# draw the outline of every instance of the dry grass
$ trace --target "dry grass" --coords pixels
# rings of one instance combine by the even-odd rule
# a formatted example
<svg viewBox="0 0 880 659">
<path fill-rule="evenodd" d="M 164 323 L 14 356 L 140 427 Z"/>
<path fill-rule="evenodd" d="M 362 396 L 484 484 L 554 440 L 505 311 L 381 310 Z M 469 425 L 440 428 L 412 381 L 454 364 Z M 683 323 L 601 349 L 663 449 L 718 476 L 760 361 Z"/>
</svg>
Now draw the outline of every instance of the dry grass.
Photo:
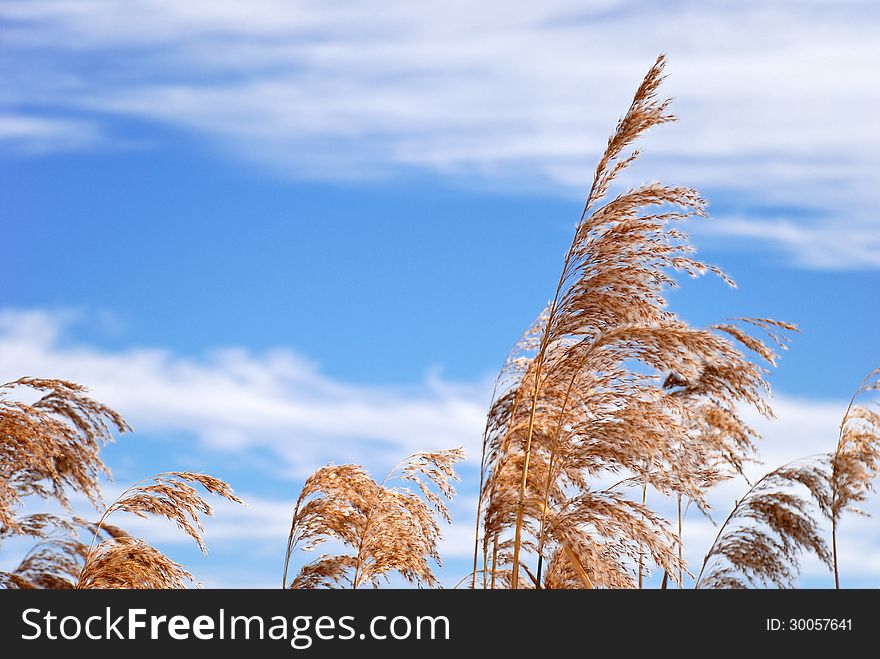
<svg viewBox="0 0 880 659">
<path fill-rule="evenodd" d="M 129 537 L 121 537 L 105 542 L 90 550 L 76 584 L 77 589 L 183 589 L 196 582 L 194 577 L 185 569 L 154 547 L 142 540 Z"/>
<path fill-rule="evenodd" d="M 464 457 L 460 448 L 440 451 L 417 453 L 405 459 L 378 484 L 360 465 L 332 465 L 319 469 L 306 481 L 294 511 L 285 559 L 283 582 L 284 588 L 309 588 L 350 585 L 353 589 L 367 584 L 377 587 L 396 572 L 410 583 L 421 586 L 439 585 L 431 569 L 432 561 L 439 564 L 441 560 L 437 550 L 441 532 L 435 515 L 451 521 L 444 501 L 455 496 L 451 482 L 457 479 L 453 465 Z M 337 541 L 348 553 L 326 554 L 305 565 L 292 580 L 288 582 L 288 567 L 295 550 L 311 551 L 328 541 Z M 388 486 L 394 478 L 413 484 L 415 488 Z"/>
<path fill-rule="evenodd" d="M 209 475 L 190 472 L 167 472 L 139 482 L 127 489 L 107 508 L 98 523 L 99 528 L 103 526 L 105 520 L 114 512 L 126 512 L 145 518 L 152 516 L 163 517 L 175 523 L 179 529 L 194 539 L 203 553 L 208 553 L 202 538 L 204 530 L 200 520 L 200 515 L 213 516 L 213 510 L 209 503 L 199 495 L 198 491 L 192 484 L 198 484 L 208 492 L 239 504 L 244 503 L 235 495 L 228 483 Z"/>
</svg>

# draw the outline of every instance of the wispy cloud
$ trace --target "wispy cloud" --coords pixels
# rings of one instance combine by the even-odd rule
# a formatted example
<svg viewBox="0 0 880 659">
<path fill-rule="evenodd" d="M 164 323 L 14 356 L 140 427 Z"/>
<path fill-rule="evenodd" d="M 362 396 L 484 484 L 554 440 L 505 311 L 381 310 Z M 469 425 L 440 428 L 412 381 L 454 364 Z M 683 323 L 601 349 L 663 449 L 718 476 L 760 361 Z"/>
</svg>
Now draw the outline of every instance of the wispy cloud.
<svg viewBox="0 0 880 659">
<path fill-rule="evenodd" d="M 22 114 L 0 114 L 0 143 L 7 148 L 31 154 L 78 150 L 94 146 L 102 141 L 99 128 L 94 122 L 73 120 L 62 118 L 51 118 Z"/>
<path fill-rule="evenodd" d="M 228 349 L 195 360 L 158 349 L 133 349 L 115 352 L 71 343 L 67 330 L 76 317 L 69 313 L 1 311 L 0 316 L 0 376 L 6 381 L 26 375 L 66 378 L 88 385 L 96 398 L 120 411 L 141 435 L 183 434 L 196 438 L 205 450 L 216 449 L 234 454 L 262 448 L 275 458 L 278 473 L 301 475 L 330 460 L 362 461 L 374 464 L 395 464 L 402 456 L 417 451 L 465 445 L 470 453 L 478 446 L 489 389 L 485 384 L 457 385 L 430 378 L 421 386 L 396 389 L 354 385 L 324 377 L 315 366 L 286 349 L 259 356 L 242 349 Z"/>
<path fill-rule="evenodd" d="M 853 240 L 839 240 L 833 256 L 818 254 L 825 236 L 853 223 L 875 233 L 880 223 L 869 202 L 880 181 L 880 134 L 874 122 L 880 91 L 873 83 L 880 60 L 876 42 L 880 8 L 870 2 L 694 2 L 642 3 L 619 0 L 538 3 L 386 2 L 381 9 L 363 3 L 262 0 L 247 2 L 176 3 L 154 0 L 61 2 L 10 0 L 0 10 L 6 42 L 16 62 L 1 97 L 8 107 L 77 111 L 108 122 L 112 116 L 135 117 L 197 132 L 238 155 L 300 177 L 370 177 L 414 170 L 580 195 L 610 126 L 626 105 L 634 85 L 658 51 L 671 55 L 668 88 L 686 125 L 658 131 L 649 149 L 663 158 L 639 172 L 659 172 L 698 185 L 751 218 L 757 229 L 726 232 L 741 245 L 760 240 L 793 255 L 799 264 L 814 267 L 878 267 Z M 794 224 L 807 209 L 816 225 L 792 233 L 765 227 L 757 209 L 775 205 L 790 209 Z"/>
<path fill-rule="evenodd" d="M 791 253 L 798 264 L 814 269 L 841 270 L 880 269 L 880 226 L 876 223 L 842 218 L 840 222 L 817 222 L 806 219 L 759 219 L 744 217 L 731 217 L 709 225 L 706 232 L 711 236 L 726 240 L 737 239 L 764 244 L 778 245 Z"/>
</svg>

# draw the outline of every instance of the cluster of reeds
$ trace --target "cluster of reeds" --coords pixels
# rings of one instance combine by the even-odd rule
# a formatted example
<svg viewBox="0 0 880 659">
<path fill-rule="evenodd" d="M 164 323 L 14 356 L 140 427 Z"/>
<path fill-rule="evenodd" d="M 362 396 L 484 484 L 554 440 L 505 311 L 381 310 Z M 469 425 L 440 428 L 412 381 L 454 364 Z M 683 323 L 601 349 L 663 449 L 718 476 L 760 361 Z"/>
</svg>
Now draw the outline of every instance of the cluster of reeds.
<svg viewBox="0 0 880 659">
<path fill-rule="evenodd" d="M 483 435 L 472 573 L 467 576 L 472 588 L 641 588 L 653 569 L 681 587 L 690 573 L 682 549 L 683 518 L 691 506 L 708 514 L 710 491 L 727 479 L 742 478 L 749 486 L 720 527 L 694 579 L 696 589 L 794 585 L 801 555 L 811 552 L 830 567 L 839 588 L 838 529 L 843 514 L 865 499 L 880 468 L 880 414 L 855 402 L 860 393 L 877 388 L 880 368 L 861 384 L 842 419 L 836 450 L 776 468 L 751 485 L 744 466 L 757 458 L 757 433 L 742 418 L 748 407 L 770 419 L 766 373 L 797 327 L 767 318 L 734 318 L 706 327 L 692 327 L 669 308 L 664 295 L 681 274 L 697 277 L 709 272 L 734 285 L 720 269 L 697 260 L 682 223 L 706 216 L 704 201 L 695 189 L 652 182 L 611 193 L 640 152 L 630 147 L 649 128 L 674 120 L 667 101 L 658 97 L 664 63 L 662 55 L 649 71 L 602 154 L 549 304 L 514 346 L 498 376 Z M 68 511 L 70 494 L 83 495 L 100 510 L 100 481 L 107 473 L 99 447 L 129 428 L 117 413 L 87 397 L 82 386 L 58 380 L 22 379 L 0 387 L 0 538 L 27 535 L 38 541 L 13 572 L 0 573 L 0 584 L 15 588 L 180 588 L 194 582 L 191 574 L 151 545 L 106 523 L 114 512 L 167 518 L 205 549 L 200 518 L 213 512 L 195 487 L 241 504 L 227 484 L 210 476 L 187 472 L 167 472 L 127 489 L 93 523 L 68 515 L 18 514 L 25 498 L 53 499 Z M 378 483 L 360 465 L 326 465 L 307 479 L 294 508 L 283 568 L 283 588 L 382 586 L 395 577 L 420 587 L 439 586 L 432 567 L 439 563 L 440 519 L 450 520 L 446 502 L 454 496 L 455 463 L 464 457 L 460 449 L 411 454 Z M 328 550 L 290 575 L 292 557 L 323 546 Z M 9 397 L 19 387 L 40 391 L 43 396 L 31 405 Z M 676 501 L 678 514 L 667 520 L 652 504 L 660 498 Z M 817 521 L 824 516 L 830 524 L 831 550 Z M 88 545 L 78 538 L 82 531 L 92 537 Z"/>
<path fill-rule="evenodd" d="M 663 290 L 676 284 L 676 272 L 696 277 L 710 272 L 733 284 L 718 268 L 700 262 L 680 226 L 684 220 L 705 217 L 704 202 L 694 189 L 651 182 L 610 195 L 612 185 L 639 155 L 629 146 L 649 128 L 673 120 L 668 101 L 657 98 L 665 59 L 661 56 L 645 77 L 600 159 L 550 304 L 516 344 L 498 378 L 483 437 L 480 490 L 471 587 L 490 588 L 641 587 L 652 565 L 664 572 L 664 581 L 683 583 L 685 572 L 681 537 L 683 510 L 692 505 L 706 511 L 708 493 L 720 482 L 743 474 L 743 465 L 754 458 L 756 433 L 740 417 L 746 406 L 772 418 L 765 373 L 796 326 L 764 318 L 741 318 L 704 328 L 692 328 L 667 307 Z M 878 470 L 878 417 L 874 412 L 852 405 L 843 422 L 838 450 L 831 456 L 777 469 L 759 480 L 737 503 L 708 552 L 695 585 L 729 587 L 753 583 L 791 585 L 800 552 L 811 551 L 837 571 L 836 551 L 829 553 L 818 530 L 814 509 L 828 516 L 834 529 L 844 507 L 861 500 Z M 679 518 L 672 524 L 649 506 L 649 494 L 676 499 Z"/>
<path fill-rule="evenodd" d="M 611 194 L 611 187 L 639 155 L 630 145 L 648 129 L 673 120 L 668 101 L 657 98 L 665 59 L 661 56 L 649 71 L 601 156 L 551 301 L 512 349 L 497 379 L 483 437 L 472 572 L 468 577 L 472 588 L 640 588 L 654 566 L 664 574 L 663 581 L 683 584 L 688 573 L 683 556 L 682 526 L 685 513 L 692 506 L 708 514 L 710 491 L 726 479 L 745 478 L 745 464 L 757 460 L 756 433 L 742 418 L 747 407 L 772 419 L 766 374 L 796 326 L 767 318 L 734 318 L 703 328 L 693 328 L 668 308 L 663 291 L 677 284 L 676 273 L 697 277 L 709 272 L 734 285 L 720 269 L 697 260 L 681 223 L 706 216 L 703 200 L 695 189 L 652 182 Z M 801 554 L 811 552 L 837 572 L 836 527 L 843 510 L 863 499 L 880 466 L 880 426 L 876 413 L 851 405 L 843 421 L 836 452 L 780 467 L 749 486 L 721 526 L 694 580 L 696 588 L 794 584 Z M 330 537 L 351 551 L 308 562 L 294 580 L 283 579 L 285 587 L 357 585 L 394 570 L 420 586 L 435 583 L 424 561 L 435 554 L 436 526 L 423 521 L 423 536 L 415 542 L 412 505 L 428 520 L 428 510 L 410 493 L 398 499 L 356 465 L 322 468 L 308 480 L 296 506 L 286 560 L 300 541 L 309 549 Z M 677 503 L 676 519 L 668 520 L 648 504 L 651 498 L 672 497 Z M 820 514 L 831 520 L 833 549 L 829 552 L 816 520 Z M 387 514 L 394 532 L 372 535 Z"/>
<path fill-rule="evenodd" d="M 105 509 L 101 502 L 101 481 L 110 474 L 99 453 L 102 445 L 113 440 L 113 431 L 121 433 L 131 430 L 118 413 L 88 397 L 83 386 L 62 380 L 25 378 L 0 386 L 0 544 L 14 536 L 30 537 L 36 542 L 13 571 L 0 572 L 0 585 L 9 588 L 182 588 L 195 581 L 191 574 L 149 543 L 107 523 L 108 516 L 121 511 L 142 517 L 161 516 L 175 523 L 205 551 L 200 515 L 212 515 L 212 508 L 192 485 L 199 485 L 208 492 L 241 503 L 226 483 L 208 475 L 186 472 L 170 472 L 139 483 L 126 490 Z M 103 515 L 94 523 L 71 514 L 71 496 L 84 496 Z M 59 504 L 64 514 L 34 513 L 20 514 L 28 498 L 51 500 Z M 11 396 L 23 388 L 42 394 L 31 404 Z"/>
<path fill-rule="evenodd" d="M 710 272 L 733 284 L 718 268 L 697 261 L 680 223 L 690 218 L 705 216 L 704 202 L 695 189 L 652 182 L 610 196 L 611 185 L 639 156 L 630 146 L 647 129 L 673 120 L 668 101 L 657 98 L 664 62 L 661 56 L 648 73 L 602 154 L 550 305 L 513 350 L 500 377 L 483 438 L 482 483 L 478 510 L 483 532 L 476 540 L 472 586 L 557 587 L 568 583 L 624 588 L 641 584 L 648 563 L 680 581 L 683 570 L 679 537 L 669 524 L 646 504 L 648 489 L 705 507 L 707 489 L 738 470 L 752 453 L 754 432 L 739 418 L 739 407 L 748 403 L 767 416 L 765 371 L 743 353 L 748 349 L 772 364 L 776 355 L 767 344 L 733 323 L 694 329 L 668 309 L 663 289 L 676 285 L 676 271 L 695 277 Z M 765 319 L 743 319 L 743 323 L 769 332 L 771 337 L 793 326 Z M 622 490 L 635 486 L 643 492 L 639 502 Z M 614 486 L 599 487 L 604 478 L 618 481 Z M 579 575 L 578 581 L 559 579 L 565 573 Z"/>
</svg>

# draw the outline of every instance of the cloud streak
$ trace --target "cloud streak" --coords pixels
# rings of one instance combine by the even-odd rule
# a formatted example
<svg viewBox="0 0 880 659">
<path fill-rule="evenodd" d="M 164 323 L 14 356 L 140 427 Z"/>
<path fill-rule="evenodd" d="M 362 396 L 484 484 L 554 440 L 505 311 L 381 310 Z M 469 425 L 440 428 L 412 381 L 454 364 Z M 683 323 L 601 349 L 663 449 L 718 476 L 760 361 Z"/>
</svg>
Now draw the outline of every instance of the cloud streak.
<svg viewBox="0 0 880 659">
<path fill-rule="evenodd" d="M 686 125 L 660 131 L 651 139 L 650 152 L 659 156 L 642 170 L 697 184 L 738 212 L 750 211 L 751 230 L 719 229 L 744 245 L 757 239 L 794 256 L 799 265 L 821 268 L 878 268 L 878 262 L 847 240 L 828 253 L 821 249 L 824 236 L 851 224 L 876 232 L 880 222 L 868 203 L 880 180 L 880 134 L 874 122 L 880 91 L 870 83 L 880 62 L 875 36 L 880 23 L 880 8 L 867 2 L 678 2 L 647 4 L 622 1 L 526 3 L 384 3 L 381 11 L 361 3 L 260 0 L 249 2 L 174 3 L 156 0 L 60 2 L 11 0 L 0 9 L 6 40 L 18 64 L 1 98 L 8 107 L 82 113 L 107 125 L 106 139 L 113 139 L 112 117 L 136 118 L 190 131 L 245 159 L 303 178 L 370 178 L 414 171 L 580 196 L 611 125 L 628 102 L 634 85 L 660 50 L 670 54 L 668 89 Z M 759 210 L 770 205 L 790 209 L 799 235 L 764 226 Z M 801 225 L 804 210 L 814 219 Z"/>
<path fill-rule="evenodd" d="M 93 122 L 34 116 L 19 114 L 0 114 L 0 143 L 11 149 L 31 154 L 65 151 L 76 151 L 99 144 L 102 140 L 99 129 Z"/>
<path fill-rule="evenodd" d="M 115 352 L 70 343 L 68 331 L 74 320 L 70 314 L 0 311 L 0 375 L 7 381 L 26 375 L 66 378 L 90 386 L 93 396 L 121 412 L 141 434 L 150 435 L 180 433 L 197 438 L 204 448 L 233 453 L 263 448 L 280 461 L 278 468 L 300 476 L 332 458 L 393 465 L 403 456 L 416 451 L 465 445 L 470 453 L 478 445 L 490 388 L 482 384 L 453 385 L 432 377 L 423 385 L 399 389 L 351 385 L 325 377 L 311 364 L 286 349 L 259 356 L 242 349 L 218 350 L 201 359 L 185 358 L 160 349 L 133 349 Z"/>
</svg>

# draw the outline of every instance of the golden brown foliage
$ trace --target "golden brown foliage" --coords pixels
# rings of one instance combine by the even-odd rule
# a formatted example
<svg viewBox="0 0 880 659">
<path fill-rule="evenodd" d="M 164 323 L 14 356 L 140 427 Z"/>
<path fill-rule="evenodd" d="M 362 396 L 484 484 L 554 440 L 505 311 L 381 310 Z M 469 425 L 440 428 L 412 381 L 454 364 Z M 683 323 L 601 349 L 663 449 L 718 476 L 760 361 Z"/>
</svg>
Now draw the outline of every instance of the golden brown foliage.
<svg viewBox="0 0 880 659">
<path fill-rule="evenodd" d="M 379 484 L 359 465 L 330 465 L 320 469 L 307 479 L 294 510 L 285 560 L 283 583 L 285 588 L 312 588 L 350 585 L 354 588 L 367 584 L 377 587 L 395 571 L 408 582 L 421 586 L 438 586 L 431 569 L 431 561 L 441 563 L 437 548 L 441 532 L 434 513 L 450 522 L 444 500 L 455 496 L 451 482 L 458 479 L 453 466 L 464 457 L 460 448 L 440 451 L 416 453 L 403 461 Z M 288 582 L 288 566 L 295 550 L 311 551 L 329 540 L 338 542 L 350 552 L 323 556 L 305 565 L 294 579 Z M 413 483 L 417 491 L 405 487 L 392 488 L 387 485 L 394 478 Z"/>
<path fill-rule="evenodd" d="M 107 508 L 99 523 L 99 527 L 108 516 L 117 511 L 131 513 L 143 518 L 154 516 L 164 517 L 173 522 L 185 533 L 196 541 L 203 553 L 208 553 L 202 537 L 204 531 L 199 515 L 213 516 L 213 508 L 190 483 L 201 485 L 208 492 L 239 504 L 243 503 L 241 499 L 235 496 L 230 486 L 222 480 L 206 474 L 187 472 L 167 472 L 139 482 L 125 491 Z"/>
<path fill-rule="evenodd" d="M 125 432 L 131 429 L 118 413 L 86 396 L 86 387 L 64 380 L 32 378 L 23 378 L 0 386 L 0 542 L 14 536 L 30 536 L 37 541 L 13 571 L 0 573 L 0 586 L 8 588 L 73 588 L 89 548 L 79 540 L 79 532 L 97 533 L 97 526 L 79 518 L 40 513 L 17 516 L 17 512 L 26 497 L 53 499 L 69 510 L 69 497 L 75 493 L 84 494 L 96 508 L 100 505 L 101 479 L 110 473 L 100 457 L 100 447 L 113 440 L 113 431 Z M 28 389 L 40 396 L 33 403 L 11 398 L 13 394 L 25 395 Z M 107 527 L 100 532 L 109 537 L 122 532 L 114 527 Z"/>
<path fill-rule="evenodd" d="M 212 515 L 212 508 L 190 483 L 198 484 L 213 494 L 241 503 L 226 483 L 209 475 L 187 472 L 170 472 L 131 487 L 107 508 L 98 523 L 44 513 L 15 516 L 25 497 L 53 498 L 69 511 L 69 497 L 73 492 L 85 495 L 96 508 L 100 506 L 101 479 L 110 475 L 99 454 L 103 444 L 113 440 L 112 431 L 125 432 L 129 427 L 118 413 L 86 396 L 84 386 L 62 380 L 23 378 L 0 386 L 0 543 L 11 536 L 29 536 L 38 540 L 14 571 L 0 573 L 0 586 L 11 588 L 180 588 L 193 580 L 190 574 L 156 549 L 105 522 L 113 512 L 128 512 L 142 517 L 157 515 L 172 520 L 205 551 L 200 515 Z M 43 394 L 33 404 L 10 398 L 12 393 L 27 388 Z M 84 530 L 91 534 L 91 544 L 80 542 L 79 533 Z"/>
</svg>

